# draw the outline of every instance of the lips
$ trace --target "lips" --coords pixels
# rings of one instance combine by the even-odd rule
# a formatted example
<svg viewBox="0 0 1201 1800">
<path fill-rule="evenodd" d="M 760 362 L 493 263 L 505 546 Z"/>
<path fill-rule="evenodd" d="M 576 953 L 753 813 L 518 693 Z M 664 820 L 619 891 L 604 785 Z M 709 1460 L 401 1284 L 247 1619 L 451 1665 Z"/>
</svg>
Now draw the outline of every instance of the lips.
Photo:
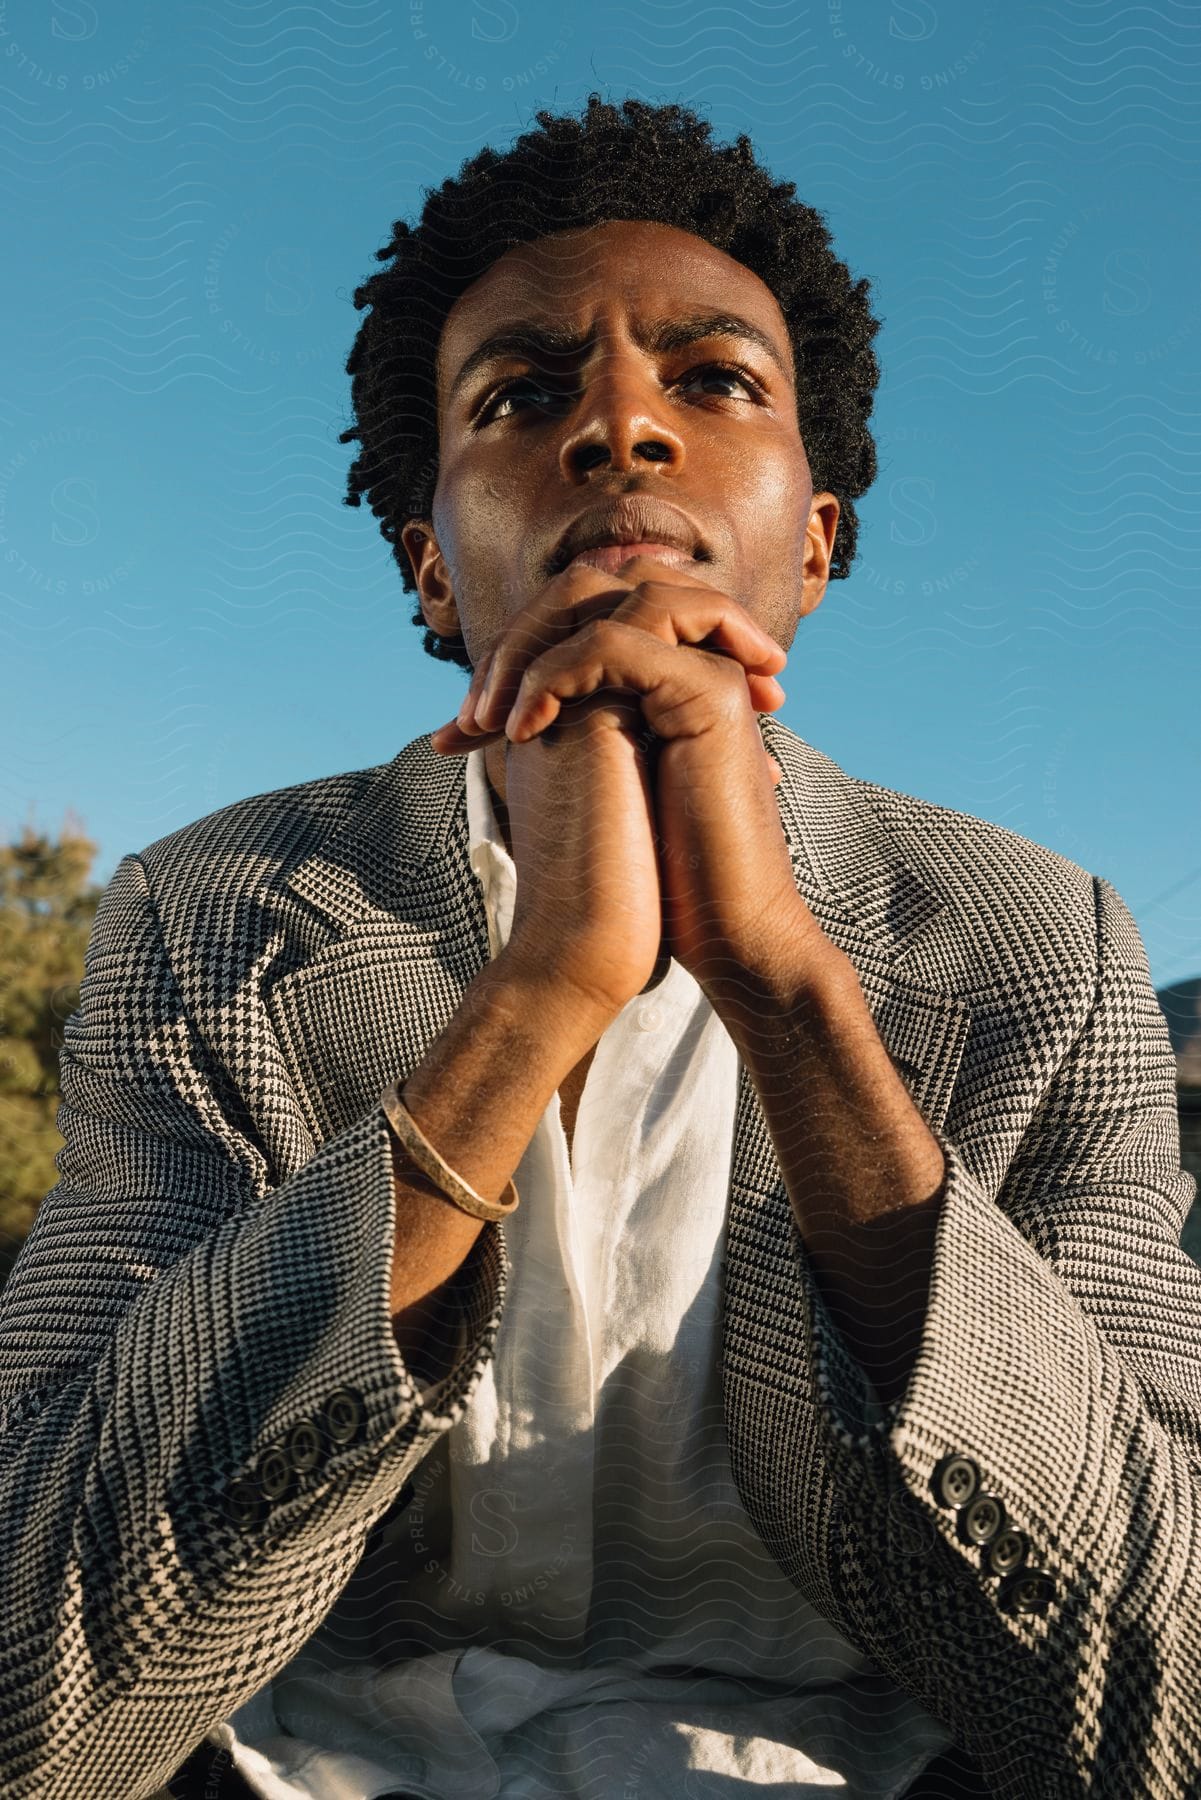
<svg viewBox="0 0 1201 1800">
<path fill-rule="evenodd" d="M 696 560 L 709 560 L 709 552 L 696 525 L 682 510 L 663 500 L 645 495 L 627 495 L 589 508 L 569 524 L 550 558 L 550 574 L 555 575 L 575 561 L 613 573 L 633 555 L 647 555 L 681 566 Z"/>
<path fill-rule="evenodd" d="M 677 567 L 689 564 L 694 560 L 692 553 L 671 545 L 657 542 L 635 542 L 596 546 L 580 552 L 572 558 L 568 566 L 591 566 L 614 575 L 631 557 L 638 556 L 656 559 Z"/>
</svg>

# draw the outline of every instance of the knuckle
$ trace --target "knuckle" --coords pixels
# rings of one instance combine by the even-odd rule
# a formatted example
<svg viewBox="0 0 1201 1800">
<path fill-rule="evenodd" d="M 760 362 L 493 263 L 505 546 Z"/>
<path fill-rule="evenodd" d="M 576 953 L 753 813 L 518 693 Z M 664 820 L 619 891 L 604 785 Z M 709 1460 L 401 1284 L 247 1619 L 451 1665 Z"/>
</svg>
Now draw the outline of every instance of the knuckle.
<svg viewBox="0 0 1201 1800">
<path fill-rule="evenodd" d="M 589 564 L 572 562 L 567 568 L 554 577 L 554 583 L 562 592 L 585 591 L 593 591 L 612 584 L 612 577 Z"/>
<path fill-rule="evenodd" d="M 684 594 L 678 586 L 666 583 L 657 578 L 648 578 L 638 582 L 634 590 L 633 598 L 635 602 L 656 611 L 661 611 L 669 607 L 687 604 Z"/>
<path fill-rule="evenodd" d="M 716 682 L 724 684 L 731 694 L 744 686 L 745 679 L 743 667 L 740 663 L 724 653 L 710 650 L 706 652 L 713 672 L 713 678 Z"/>
<path fill-rule="evenodd" d="M 654 628 L 679 608 L 678 592 L 654 587 L 650 589 L 640 588 L 632 598 L 619 609 L 617 618 L 633 625 L 640 624 L 647 628 Z"/>
<path fill-rule="evenodd" d="M 545 632 L 527 626 L 519 633 L 515 633 L 511 639 L 503 659 L 504 666 L 511 671 L 522 668 L 539 655 L 547 646 L 549 639 Z"/>
<path fill-rule="evenodd" d="M 734 681 L 724 674 L 720 679 L 717 697 L 720 714 L 723 720 L 730 723 L 740 721 L 749 708 L 749 693 L 740 670 L 736 672 Z"/>
<path fill-rule="evenodd" d="M 588 642 L 603 647 L 619 644 L 626 636 L 630 628 L 626 622 L 610 617 L 591 619 L 578 635 L 587 638 Z"/>
</svg>

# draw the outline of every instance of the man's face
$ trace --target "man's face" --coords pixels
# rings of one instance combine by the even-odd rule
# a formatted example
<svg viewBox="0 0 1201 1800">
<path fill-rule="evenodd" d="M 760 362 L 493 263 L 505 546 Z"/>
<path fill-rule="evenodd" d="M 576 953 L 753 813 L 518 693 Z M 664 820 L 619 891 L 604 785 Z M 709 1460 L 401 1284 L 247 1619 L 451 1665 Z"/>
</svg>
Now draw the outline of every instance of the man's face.
<svg viewBox="0 0 1201 1800">
<path fill-rule="evenodd" d="M 614 222 L 536 240 L 502 255 L 456 302 L 443 327 L 438 358 L 439 472 L 430 522 L 409 522 L 402 535 L 415 570 L 426 622 L 444 635 L 461 630 L 474 665 L 513 615 L 562 568 L 566 552 L 613 500 L 634 495 L 668 503 L 675 513 L 649 511 L 647 537 L 677 536 L 666 559 L 740 602 L 786 651 L 800 618 L 821 603 L 839 511 L 835 497 L 815 494 L 798 424 L 791 348 L 783 314 L 768 287 L 746 267 L 688 232 L 649 222 Z"/>
</svg>

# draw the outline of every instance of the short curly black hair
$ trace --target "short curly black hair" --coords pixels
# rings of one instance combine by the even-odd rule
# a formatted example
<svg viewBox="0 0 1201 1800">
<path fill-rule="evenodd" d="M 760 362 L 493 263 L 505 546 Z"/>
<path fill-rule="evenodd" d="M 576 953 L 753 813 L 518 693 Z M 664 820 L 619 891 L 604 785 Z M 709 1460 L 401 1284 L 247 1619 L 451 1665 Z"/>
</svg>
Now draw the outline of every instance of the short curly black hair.
<svg viewBox="0 0 1201 1800">
<path fill-rule="evenodd" d="M 868 489 L 877 474 L 876 446 L 868 425 L 880 372 L 872 341 L 881 326 L 869 307 L 870 282 L 855 279 L 835 253 L 823 214 L 797 200 L 794 182 L 775 182 L 758 163 L 745 133 L 728 146 L 713 145 L 711 125 L 689 108 L 626 99 L 617 107 L 593 93 L 581 116 L 537 112 L 537 125 L 501 153 L 485 147 L 437 190 L 428 191 L 417 227 L 401 220 L 377 258 L 391 265 L 368 278 L 354 293 L 356 309 L 371 308 L 359 328 L 347 362 L 355 424 L 338 440 L 361 445 L 348 474 L 346 503 L 358 507 L 365 496 L 401 569 L 405 590 L 417 589 L 400 534 L 407 521 L 430 518 L 438 467 L 436 360 L 443 324 L 455 300 L 508 249 L 534 239 L 619 218 L 681 227 L 720 249 L 758 275 L 775 295 L 788 326 L 798 377 L 798 420 L 816 491 L 831 491 L 842 503 L 829 575 L 843 579 L 854 561 L 859 524 L 853 500 Z M 463 637 L 444 638 L 426 629 L 424 647 L 431 656 L 471 669 Z"/>
</svg>

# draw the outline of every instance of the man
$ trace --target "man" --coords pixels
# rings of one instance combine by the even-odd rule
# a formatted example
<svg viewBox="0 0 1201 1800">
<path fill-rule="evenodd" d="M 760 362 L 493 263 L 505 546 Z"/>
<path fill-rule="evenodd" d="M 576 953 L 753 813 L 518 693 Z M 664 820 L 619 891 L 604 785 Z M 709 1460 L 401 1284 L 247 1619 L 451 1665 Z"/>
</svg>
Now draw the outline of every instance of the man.
<svg viewBox="0 0 1201 1800">
<path fill-rule="evenodd" d="M 1171 1052 L 1136 926 L 1113 886 L 1014 834 L 850 776 L 772 718 L 796 628 L 853 560 L 856 498 L 871 484 L 875 322 L 815 213 L 682 108 L 590 103 L 581 119 L 546 116 L 504 156 L 486 150 L 395 231 L 350 360 L 359 444 L 350 497 L 368 499 L 418 596 L 429 647 L 474 671 L 463 711 L 383 766 L 243 801 L 123 860 L 102 901 L 63 1055 L 61 1180 L 41 1209 L 0 1311 L 6 1794 L 80 1797 L 185 1792 L 314 1797 L 789 1794 L 1186 1797 L 1200 1779 L 1201 1276 L 1178 1245 L 1195 1184 L 1180 1168 Z"/>
</svg>

